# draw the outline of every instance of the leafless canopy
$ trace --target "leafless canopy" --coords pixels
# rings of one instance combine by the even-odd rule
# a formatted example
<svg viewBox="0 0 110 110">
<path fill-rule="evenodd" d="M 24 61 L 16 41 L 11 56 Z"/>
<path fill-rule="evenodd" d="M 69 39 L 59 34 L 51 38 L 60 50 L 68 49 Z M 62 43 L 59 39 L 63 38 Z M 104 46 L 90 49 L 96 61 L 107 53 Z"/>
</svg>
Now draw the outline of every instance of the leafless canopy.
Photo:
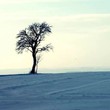
<svg viewBox="0 0 110 110">
<path fill-rule="evenodd" d="M 47 45 L 41 48 L 40 46 L 39 48 L 40 43 L 45 40 L 45 35 L 49 33 L 51 33 L 51 25 L 50 27 L 47 23 L 43 22 L 42 24 L 36 23 L 35 23 L 31 25 L 27 28 L 23 30 L 20 32 L 19 33 L 17 36 L 18 40 L 19 39 L 17 43 L 17 48 L 15 49 L 19 52 L 17 53 L 22 53 L 24 49 L 25 50 L 26 49 L 30 51 L 31 52 L 35 51 L 35 53 L 38 53 L 44 51 L 49 51 L 51 48 L 52 50 L 52 48 L 51 44 L 47 44 Z"/>
</svg>

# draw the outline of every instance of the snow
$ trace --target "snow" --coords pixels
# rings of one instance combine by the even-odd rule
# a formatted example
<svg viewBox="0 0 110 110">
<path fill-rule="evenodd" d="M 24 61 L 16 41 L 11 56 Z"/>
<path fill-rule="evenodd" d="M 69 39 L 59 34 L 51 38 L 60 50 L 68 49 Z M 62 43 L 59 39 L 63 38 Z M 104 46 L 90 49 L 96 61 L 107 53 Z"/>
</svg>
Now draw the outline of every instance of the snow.
<svg viewBox="0 0 110 110">
<path fill-rule="evenodd" d="M 110 72 L 85 72 L 80 73 L 76 72 L 78 73 L 70 73 L 52 74 L 48 74 L 28 75 L 1 75 L 0 78 L 0 110 L 109 110 L 110 108 Z"/>
</svg>

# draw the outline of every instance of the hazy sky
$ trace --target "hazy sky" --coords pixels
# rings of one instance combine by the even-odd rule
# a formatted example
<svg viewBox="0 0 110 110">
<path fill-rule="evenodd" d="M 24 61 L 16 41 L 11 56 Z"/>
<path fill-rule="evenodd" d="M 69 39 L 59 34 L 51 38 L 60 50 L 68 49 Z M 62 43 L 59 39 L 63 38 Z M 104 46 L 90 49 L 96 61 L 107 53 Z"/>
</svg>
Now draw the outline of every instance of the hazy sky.
<svg viewBox="0 0 110 110">
<path fill-rule="evenodd" d="M 94 67 L 99 68 L 101 67 L 106 68 L 110 68 L 110 0 L 0 0 L 0 69 L 19 68 L 31 68 L 32 62 L 31 53 L 29 52 L 25 52 L 22 54 L 17 54 L 15 50 L 16 46 L 16 40 L 17 42 L 16 36 L 19 32 L 20 30 L 24 29 L 29 25 L 35 22 L 40 22 L 40 23 L 45 21 L 51 25 L 52 25 L 52 34 L 48 35 L 46 41 L 48 43 L 52 43 L 54 47 L 54 51 L 52 52 L 47 53 L 43 53 L 42 61 L 39 65 L 42 70 L 42 68 L 49 69 L 57 69 L 83 67 Z"/>
</svg>

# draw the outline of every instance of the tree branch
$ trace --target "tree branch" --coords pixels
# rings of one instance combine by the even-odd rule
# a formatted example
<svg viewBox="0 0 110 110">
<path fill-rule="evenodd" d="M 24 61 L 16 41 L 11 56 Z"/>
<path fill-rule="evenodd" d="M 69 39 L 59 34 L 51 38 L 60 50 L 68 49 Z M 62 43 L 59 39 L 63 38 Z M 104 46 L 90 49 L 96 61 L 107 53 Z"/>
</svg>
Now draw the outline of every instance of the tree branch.
<svg viewBox="0 0 110 110">
<path fill-rule="evenodd" d="M 47 45 L 41 48 L 37 48 L 36 54 L 37 53 L 39 53 L 43 51 L 48 51 L 53 50 L 53 46 L 51 44 L 47 44 Z"/>
<path fill-rule="evenodd" d="M 28 47 L 26 49 L 30 51 L 32 54 L 32 49 L 31 51 Z"/>
</svg>

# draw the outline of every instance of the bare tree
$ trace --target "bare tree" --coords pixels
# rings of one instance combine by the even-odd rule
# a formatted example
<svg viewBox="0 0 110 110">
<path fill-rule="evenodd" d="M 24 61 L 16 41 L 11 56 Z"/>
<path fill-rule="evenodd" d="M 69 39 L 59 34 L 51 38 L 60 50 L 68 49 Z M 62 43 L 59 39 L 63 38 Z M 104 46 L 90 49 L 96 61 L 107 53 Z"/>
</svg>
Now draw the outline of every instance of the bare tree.
<svg viewBox="0 0 110 110">
<path fill-rule="evenodd" d="M 49 33 L 51 33 L 51 25 L 50 27 L 47 23 L 43 22 L 44 23 L 39 24 L 41 23 L 35 23 L 31 25 L 27 28 L 19 32 L 19 34 L 17 34 L 17 36 L 18 40 L 16 45 L 16 49 L 18 53 L 23 53 L 24 50 L 27 50 L 31 52 L 32 54 L 33 59 L 33 63 L 32 68 L 30 73 L 33 74 L 37 73 L 38 72 L 34 69 L 36 69 L 36 64 L 38 68 L 38 62 L 39 62 L 41 57 L 39 56 L 37 57 L 38 54 L 44 51 L 49 51 L 54 48 L 52 46 L 51 44 L 47 44 L 46 46 L 41 47 L 41 42 L 45 40 L 45 35 Z"/>
</svg>

